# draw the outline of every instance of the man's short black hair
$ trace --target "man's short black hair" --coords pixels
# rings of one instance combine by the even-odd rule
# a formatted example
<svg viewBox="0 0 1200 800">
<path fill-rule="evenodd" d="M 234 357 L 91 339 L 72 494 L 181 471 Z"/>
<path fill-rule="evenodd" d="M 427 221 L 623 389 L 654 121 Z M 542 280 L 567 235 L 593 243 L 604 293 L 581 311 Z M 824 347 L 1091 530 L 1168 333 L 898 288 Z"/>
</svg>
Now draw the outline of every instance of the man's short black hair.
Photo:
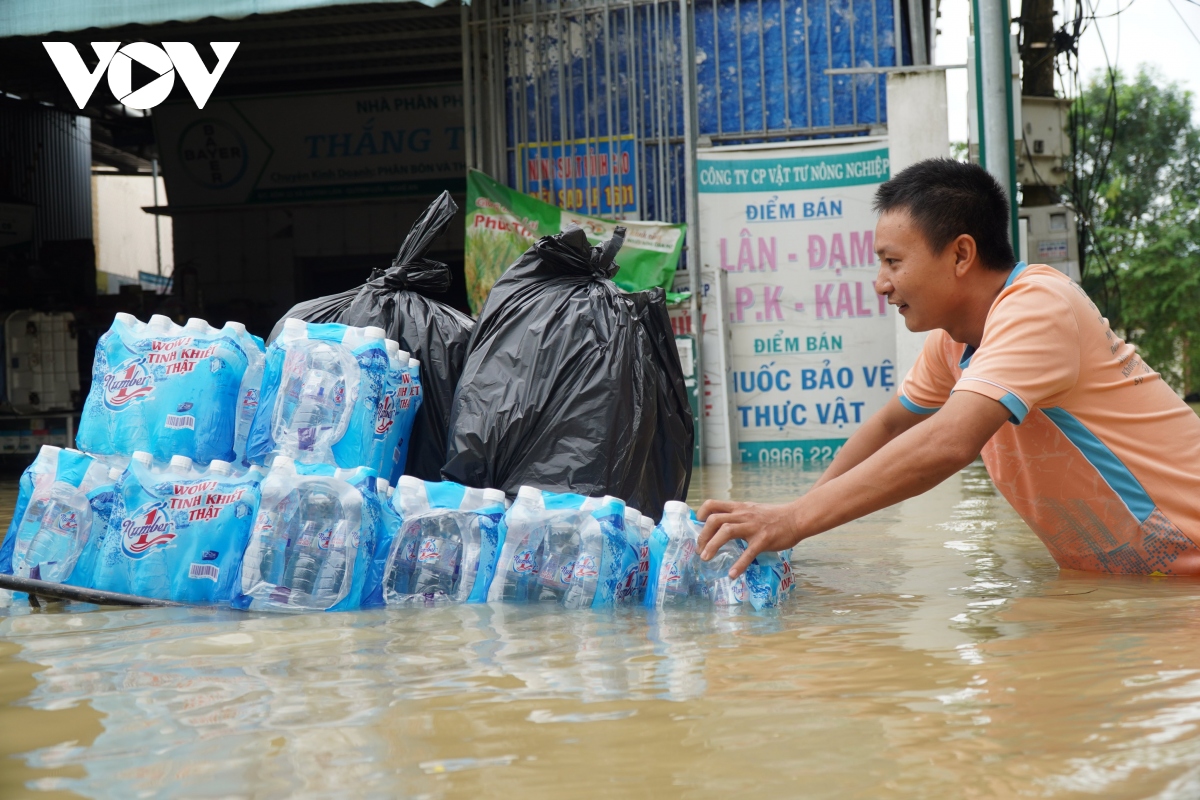
<svg viewBox="0 0 1200 800">
<path fill-rule="evenodd" d="M 1015 256 L 1009 233 L 1011 223 L 1006 193 L 994 177 L 979 165 L 960 162 L 947 158 L 932 158 L 909 166 L 880 186 L 875 195 L 874 210 L 880 214 L 901 209 L 908 212 L 934 252 L 940 252 L 958 236 L 969 233 L 975 241 L 981 263 L 990 269 L 1007 270 L 1015 264 Z"/>
</svg>

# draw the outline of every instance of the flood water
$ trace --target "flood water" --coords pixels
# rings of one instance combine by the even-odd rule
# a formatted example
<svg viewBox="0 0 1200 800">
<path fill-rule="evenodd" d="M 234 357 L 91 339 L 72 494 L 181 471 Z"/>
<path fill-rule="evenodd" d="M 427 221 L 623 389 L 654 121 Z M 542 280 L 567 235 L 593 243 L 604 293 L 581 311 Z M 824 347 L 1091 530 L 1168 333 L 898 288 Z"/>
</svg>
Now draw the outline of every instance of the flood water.
<svg viewBox="0 0 1200 800">
<path fill-rule="evenodd" d="M 0 796 L 173 797 L 385 797 L 484 798 L 644 797 L 729 798 L 762 791 L 778 798 L 1200 797 L 1200 580 L 1063 574 L 976 464 L 924 496 L 800 545 L 793 555 L 798 589 L 782 610 L 735 616 L 696 611 L 591 613 L 496 605 L 298 616 L 251 615 L 225 610 L 97 610 L 88 606 L 0 609 Z M 783 500 L 812 484 L 817 472 L 741 466 L 697 475 L 692 504 L 707 496 Z M 6 484 L 0 517 L 10 516 L 13 484 Z"/>
</svg>

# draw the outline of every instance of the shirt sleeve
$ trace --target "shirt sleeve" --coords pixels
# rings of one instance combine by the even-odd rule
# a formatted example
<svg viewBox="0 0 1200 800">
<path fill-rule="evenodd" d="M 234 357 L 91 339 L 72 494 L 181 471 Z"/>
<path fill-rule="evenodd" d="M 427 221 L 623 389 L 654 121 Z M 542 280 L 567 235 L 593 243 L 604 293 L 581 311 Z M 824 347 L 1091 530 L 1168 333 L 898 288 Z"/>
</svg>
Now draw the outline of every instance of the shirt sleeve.
<svg viewBox="0 0 1200 800">
<path fill-rule="evenodd" d="M 953 354 L 954 344 L 945 331 L 936 329 L 928 335 L 913 366 L 901 382 L 898 394 L 901 404 L 909 411 L 920 414 L 931 414 L 937 411 L 948 399 L 958 378 L 952 367 L 953 360 L 958 357 Z"/>
<path fill-rule="evenodd" d="M 1009 410 L 1013 424 L 1021 424 L 1029 410 L 1045 400 L 1072 388 L 1078 380 L 1080 359 L 1078 326 L 1073 307 L 1051 287 L 1033 279 L 1016 283 L 1005 291 L 989 315 L 981 344 L 975 352 L 963 358 L 963 372 L 952 390 L 974 392 L 998 401 Z"/>
</svg>

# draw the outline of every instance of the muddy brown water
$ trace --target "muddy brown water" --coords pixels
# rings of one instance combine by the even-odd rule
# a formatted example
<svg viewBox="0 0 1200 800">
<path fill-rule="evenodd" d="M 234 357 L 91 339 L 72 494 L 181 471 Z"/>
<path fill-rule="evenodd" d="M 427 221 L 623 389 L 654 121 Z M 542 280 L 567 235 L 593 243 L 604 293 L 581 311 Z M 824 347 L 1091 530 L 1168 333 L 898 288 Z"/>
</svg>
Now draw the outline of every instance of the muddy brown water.
<svg viewBox="0 0 1200 800">
<path fill-rule="evenodd" d="M 727 798 L 751 795 L 812 798 L 1200 797 L 1200 580 L 1063 574 L 976 464 L 925 495 L 805 543 L 794 552 L 798 590 L 780 611 L 732 616 L 697 611 L 651 614 L 631 609 L 608 614 L 496 605 L 284 617 L 195 609 L 99 610 L 86 606 L 0 609 L 0 797 L 345 797 L 488 798 L 642 797 Z M 816 471 L 741 466 L 699 473 L 691 495 L 782 501 L 812 484 Z M 8 520 L 15 484 L 0 486 L 0 519 Z"/>
</svg>

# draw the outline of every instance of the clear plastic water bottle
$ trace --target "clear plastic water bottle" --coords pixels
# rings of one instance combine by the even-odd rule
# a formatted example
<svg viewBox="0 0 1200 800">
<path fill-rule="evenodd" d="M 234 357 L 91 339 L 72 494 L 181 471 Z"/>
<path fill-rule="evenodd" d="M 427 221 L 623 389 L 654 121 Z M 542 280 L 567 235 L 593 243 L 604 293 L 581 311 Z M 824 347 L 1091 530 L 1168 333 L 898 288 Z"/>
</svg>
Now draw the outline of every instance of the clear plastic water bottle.
<svg viewBox="0 0 1200 800">
<path fill-rule="evenodd" d="M 85 544 L 90 524 L 90 510 L 85 497 L 52 490 L 49 496 L 31 502 L 22 523 L 23 533 L 31 536 L 17 571 L 17 575 L 53 582 L 61 582 L 69 576 Z"/>
<path fill-rule="evenodd" d="M 389 591 L 399 595 L 409 595 L 413 593 L 413 577 L 415 572 L 417 552 L 422 538 L 423 526 L 420 518 L 405 521 L 393 540 L 394 556 L 388 560 L 388 571 L 384 578 L 385 591 Z"/>
<path fill-rule="evenodd" d="M 710 561 L 704 561 L 697 557 L 695 561 L 698 593 L 708 597 L 715 606 L 738 606 L 746 599 L 747 592 L 746 579 L 744 574 L 735 579 L 728 578 L 728 572 L 740 555 L 740 551 L 733 542 L 727 542 L 718 551 Z"/>
<path fill-rule="evenodd" d="M 345 546 L 347 537 L 344 522 L 338 521 L 332 532 L 329 545 L 325 551 L 325 557 L 320 567 L 317 580 L 317 590 L 314 594 L 320 603 L 331 605 L 340 597 L 342 586 L 346 579 L 349 563 L 348 554 Z"/>
<path fill-rule="evenodd" d="M 536 574 L 538 593 L 533 599 L 540 601 L 564 602 L 574 576 L 575 566 L 581 550 L 582 539 L 574 519 L 559 517 L 546 526 L 542 549 L 541 562 Z"/>
<path fill-rule="evenodd" d="M 287 551 L 289 540 L 277 514 L 267 511 L 263 511 L 256 522 L 254 553 L 247 552 L 247 561 L 256 564 L 261 581 L 273 585 L 282 584 L 284 570 L 287 560 Z"/>
<path fill-rule="evenodd" d="M 329 581 L 320 581 L 333 540 L 334 530 L 339 523 L 340 511 L 337 498 L 320 491 L 313 491 L 301 497 L 298 511 L 292 519 L 288 550 L 287 563 L 281 583 L 289 588 L 293 595 L 309 595 L 316 604 L 324 607 L 332 604 L 336 600 L 340 586 L 332 586 Z"/>
<path fill-rule="evenodd" d="M 433 513 L 425 517 L 422 534 L 417 551 L 413 582 L 413 594 L 429 596 L 445 595 L 453 596 L 457 587 L 460 575 L 463 538 L 456 515 L 448 513 Z"/>
<path fill-rule="evenodd" d="M 332 445 L 335 437 L 344 427 L 344 417 L 347 411 L 347 382 L 350 357 L 339 348 L 326 342 L 307 340 L 293 344 L 285 360 L 281 404 L 275 419 L 273 438 L 282 452 L 297 456 L 322 450 Z M 284 326 L 304 325 L 297 320 L 288 320 Z"/>
<path fill-rule="evenodd" d="M 572 571 L 571 580 L 562 600 L 563 606 L 569 609 L 577 609 L 590 607 L 594 598 L 599 578 L 603 548 L 603 534 L 599 522 L 590 516 L 586 516 L 583 520 L 578 532 L 580 539 L 580 547 Z"/>
<path fill-rule="evenodd" d="M 539 566 L 543 560 L 543 548 L 546 528 L 539 520 L 545 514 L 541 490 L 528 486 L 520 486 L 516 500 L 509 512 L 507 533 L 498 561 L 498 572 L 493 581 L 488 597 L 488 601 L 525 602 L 538 599 Z"/>
<path fill-rule="evenodd" d="M 643 515 L 640 519 L 641 542 L 639 546 L 639 567 L 637 595 L 640 602 L 644 597 L 648 580 L 649 566 L 649 541 L 655 525 L 653 519 L 648 516 Z"/>
<path fill-rule="evenodd" d="M 690 518 L 690 511 L 685 502 L 669 501 L 665 504 L 662 525 L 668 539 L 668 544 L 663 556 L 663 561 L 659 577 L 658 591 L 662 597 L 661 606 L 684 605 L 690 596 L 697 593 L 697 566 L 700 562 L 696 549 L 699 531 Z"/>
</svg>

